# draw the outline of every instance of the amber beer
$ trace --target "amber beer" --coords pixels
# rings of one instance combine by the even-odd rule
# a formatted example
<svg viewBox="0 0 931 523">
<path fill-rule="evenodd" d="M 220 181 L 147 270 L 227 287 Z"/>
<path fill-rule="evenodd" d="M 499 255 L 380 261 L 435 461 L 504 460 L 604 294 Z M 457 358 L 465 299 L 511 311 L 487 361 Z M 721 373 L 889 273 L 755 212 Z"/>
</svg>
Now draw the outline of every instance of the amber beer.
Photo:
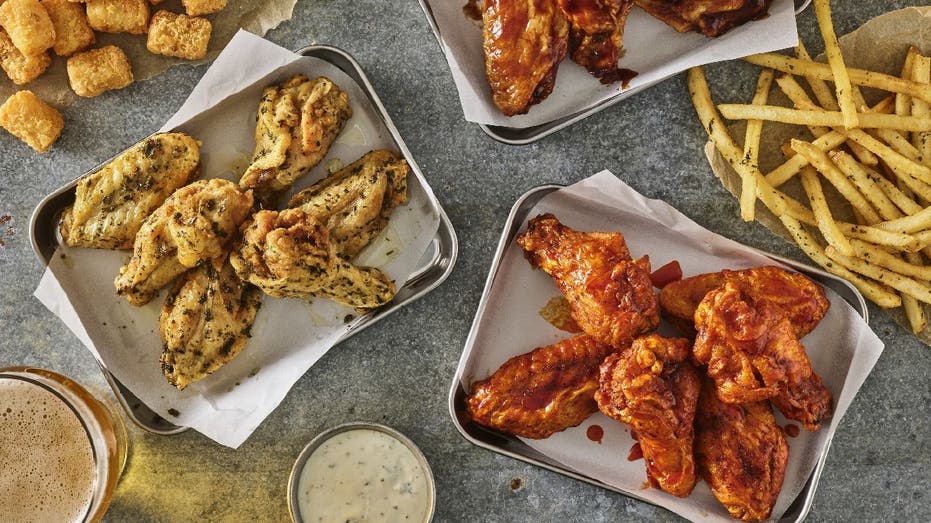
<svg viewBox="0 0 931 523">
<path fill-rule="evenodd" d="M 74 381 L 50 371 L 28 367 L 0 368 L 0 462 L 4 468 L 0 475 L 0 517 L 4 521 L 55 522 L 96 522 L 102 517 L 108 506 L 125 461 L 127 444 L 126 430 L 121 418 Z"/>
</svg>

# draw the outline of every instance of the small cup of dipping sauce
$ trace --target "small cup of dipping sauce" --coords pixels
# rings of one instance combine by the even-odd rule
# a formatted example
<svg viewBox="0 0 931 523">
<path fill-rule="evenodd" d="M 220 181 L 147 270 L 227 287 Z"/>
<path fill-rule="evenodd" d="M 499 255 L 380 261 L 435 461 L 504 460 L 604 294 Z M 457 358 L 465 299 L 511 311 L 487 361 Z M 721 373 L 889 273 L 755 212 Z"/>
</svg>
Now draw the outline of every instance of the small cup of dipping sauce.
<svg viewBox="0 0 931 523">
<path fill-rule="evenodd" d="M 294 523 L 343 522 L 394 522 L 427 523 L 431 521 L 435 507 L 435 488 L 433 476 L 425 457 L 413 442 L 395 430 L 380 424 L 360 422 L 338 425 L 318 435 L 300 453 L 291 471 L 289 482 L 289 510 Z"/>
</svg>

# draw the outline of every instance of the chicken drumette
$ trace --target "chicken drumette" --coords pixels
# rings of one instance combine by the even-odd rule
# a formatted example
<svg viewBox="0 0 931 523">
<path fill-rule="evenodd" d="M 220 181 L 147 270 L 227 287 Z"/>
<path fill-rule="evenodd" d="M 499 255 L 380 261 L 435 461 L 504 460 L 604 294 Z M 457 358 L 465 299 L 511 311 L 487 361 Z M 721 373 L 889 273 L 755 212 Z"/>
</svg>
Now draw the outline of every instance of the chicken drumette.
<svg viewBox="0 0 931 523">
<path fill-rule="evenodd" d="M 557 0 L 558 5 L 570 23 L 569 50 L 572 60 L 585 67 L 593 75 L 605 84 L 629 80 L 636 73 L 618 68 L 618 62 L 621 57 L 624 29 L 627 17 L 634 5 L 632 0 Z"/>
</svg>

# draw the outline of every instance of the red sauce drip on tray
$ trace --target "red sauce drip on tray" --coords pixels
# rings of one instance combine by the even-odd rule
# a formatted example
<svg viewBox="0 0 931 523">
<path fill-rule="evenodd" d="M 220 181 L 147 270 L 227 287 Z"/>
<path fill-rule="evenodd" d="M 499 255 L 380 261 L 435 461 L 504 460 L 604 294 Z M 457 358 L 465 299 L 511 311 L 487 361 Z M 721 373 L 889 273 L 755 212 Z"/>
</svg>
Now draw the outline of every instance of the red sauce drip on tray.
<svg viewBox="0 0 931 523">
<path fill-rule="evenodd" d="M 643 458 L 642 448 L 639 442 L 636 442 L 631 448 L 627 458 L 628 461 L 635 461 Z"/>
<path fill-rule="evenodd" d="M 790 423 L 784 427 L 784 431 L 787 436 L 794 438 L 798 436 L 800 432 L 799 427 L 794 424 Z"/>
<path fill-rule="evenodd" d="M 587 428 L 586 433 L 588 439 L 601 445 L 604 434 L 604 431 L 602 427 L 596 424 L 593 424 Z"/>
</svg>

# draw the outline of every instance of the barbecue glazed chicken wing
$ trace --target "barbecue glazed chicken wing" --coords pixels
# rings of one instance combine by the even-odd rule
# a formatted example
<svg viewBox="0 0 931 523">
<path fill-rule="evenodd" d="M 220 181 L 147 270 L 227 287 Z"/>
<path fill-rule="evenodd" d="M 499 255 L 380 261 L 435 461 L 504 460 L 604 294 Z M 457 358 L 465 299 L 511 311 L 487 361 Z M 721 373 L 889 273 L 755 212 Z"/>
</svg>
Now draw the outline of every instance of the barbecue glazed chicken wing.
<svg viewBox="0 0 931 523">
<path fill-rule="evenodd" d="M 654 334 L 635 339 L 630 349 L 609 355 L 600 368 L 599 388 L 594 397 L 603 413 L 628 425 L 641 447 L 650 482 L 664 491 L 679 497 L 687 497 L 694 487 L 697 478 L 693 454 L 693 424 L 701 383 L 700 375 L 689 360 L 691 345 L 687 339 L 670 339 Z"/>
<path fill-rule="evenodd" d="M 554 0 L 485 0 L 483 11 L 483 45 L 486 75 L 491 88 L 493 101 L 505 115 L 510 116 L 526 113 L 529 107 L 543 100 L 552 92 L 559 64 L 566 54 L 568 45 L 569 24 Z"/>
<path fill-rule="evenodd" d="M 627 18 L 634 4 L 632 0 L 557 0 L 558 5 L 570 23 L 569 42 L 569 50 L 572 60 L 585 67 L 594 76 L 600 79 L 601 83 L 607 84 L 629 79 L 633 72 L 618 69 L 618 62 L 621 57 L 624 29 Z"/>
<path fill-rule="evenodd" d="M 242 192 L 236 184 L 222 179 L 199 180 L 176 191 L 146 219 L 135 238 L 133 255 L 128 264 L 122 267 L 115 281 L 117 293 L 125 296 L 132 305 L 143 305 L 151 300 L 161 288 L 186 271 L 223 254 L 243 221 L 251 211 L 253 202 L 251 191 Z"/>
<path fill-rule="evenodd" d="M 740 404 L 723 403 L 718 399 L 713 382 L 705 379 L 701 389 L 696 418 L 695 454 L 701 476 L 718 499 L 733 517 L 746 521 L 763 521 L 769 518 L 782 486 L 788 461 L 788 446 L 767 402 L 751 402 Z"/>
<path fill-rule="evenodd" d="M 626 347 L 638 335 L 655 329 L 659 321 L 658 304 L 650 279 L 650 265 L 647 257 L 633 261 L 621 233 L 579 232 L 563 225 L 552 214 L 544 214 L 530 220 L 526 231 L 517 237 L 518 242 L 532 266 L 538 267 L 551 276 L 570 303 L 573 318 L 583 331 L 603 343 L 617 347 Z"/>
<path fill-rule="evenodd" d="M 253 286 L 240 280 L 228 262 L 225 255 L 212 260 L 189 272 L 177 282 L 162 307 L 159 322 L 163 351 L 160 358 L 161 368 L 168 381 L 180 390 L 212 373 L 237 355 L 247 342 L 251 327 L 261 303 L 261 293 Z"/>
<path fill-rule="evenodd" d="M 694 30 L 710 37 L 716 37 L 741 24 L 766 16 L 767 12 L 772 0 L 635 0 L 635 4 L 654 17 L 681 32 Z"/>
<path fill-rule="evenodd" d="M 476 423 L 525 438 L 542 439 L 570 427 L 576 426 L 598 410 L 593 396 L 598 386 L 598 366 L 614 349 L 586 335 L 579 335 L 511 358 L 487 379 L 474 383 L 466 402 L 466 412 Z"/>
</svg>

